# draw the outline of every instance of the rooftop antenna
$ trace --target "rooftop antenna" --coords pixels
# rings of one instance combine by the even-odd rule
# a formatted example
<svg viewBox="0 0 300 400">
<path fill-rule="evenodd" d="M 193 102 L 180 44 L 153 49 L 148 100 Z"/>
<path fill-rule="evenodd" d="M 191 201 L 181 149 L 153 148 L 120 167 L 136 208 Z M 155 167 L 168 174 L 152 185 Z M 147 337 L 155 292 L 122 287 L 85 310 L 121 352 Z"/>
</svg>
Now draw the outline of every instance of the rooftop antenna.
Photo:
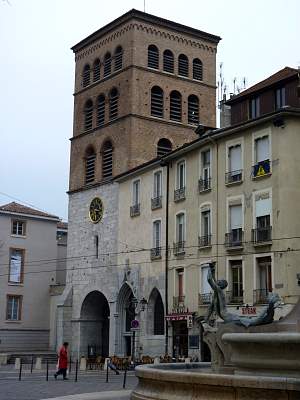
<svg viewBox="0 0 300 400">
<path fill-rule="evenodd" d="M 236 82 L 237 78 L 235 76 L 233 79 L 233 86 L 234 84 L 233 91 L 235 95 L 236 93 Z"/>
<path fill-rule="evenodd" d="M 246 77 L 243 77 L 243 90 L 247 89 L 246 88 Z"/>
</svg>

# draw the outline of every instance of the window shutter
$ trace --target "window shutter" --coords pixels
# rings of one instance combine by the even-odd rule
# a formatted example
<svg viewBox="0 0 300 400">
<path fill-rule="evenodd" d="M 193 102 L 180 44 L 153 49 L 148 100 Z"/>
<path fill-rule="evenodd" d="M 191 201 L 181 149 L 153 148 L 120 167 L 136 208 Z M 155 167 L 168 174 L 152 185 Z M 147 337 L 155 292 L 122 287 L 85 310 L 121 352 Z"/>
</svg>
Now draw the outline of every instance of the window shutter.
<svg viewBox="0 0 300 400">
<path fill-rule="evenodd" d="M 231 206 L 230 207 L 230 230 L 242 228 L 242 205 L 233 205 Z"/>
<path fill-rule="evenodd" d="M 242 146 L 238 145 L 229 148 L 230 167 L 230 171 L 235 171 L 240 170 L 242 169 L 241 160 L 241 147 Z"/>
<path fill-rule="evenodd" d="M 264 199 L 256 200 L 256 217 L 266 216 L 267 215 L 271 215 L 272 206 L 271 202 L 271 198 L 266 198 L 268 199 Z"/>
<path fill-rule="evenodd" d="M 256 162 L 260 162 L 269 159 L 269 138 L 270 137 L 266 136 L 256 140 Z"/>
</svg>

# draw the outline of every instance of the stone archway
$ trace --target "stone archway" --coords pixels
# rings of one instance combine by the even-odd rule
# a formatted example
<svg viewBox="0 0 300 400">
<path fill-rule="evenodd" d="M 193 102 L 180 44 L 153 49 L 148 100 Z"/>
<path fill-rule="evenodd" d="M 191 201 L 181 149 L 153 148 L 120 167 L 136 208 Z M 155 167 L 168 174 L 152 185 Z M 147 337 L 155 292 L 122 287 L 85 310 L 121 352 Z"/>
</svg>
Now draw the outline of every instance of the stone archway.
<svg viewBox="0 0 300 400">
<path fill-rule="evenodd" d="M 118 339 L 117 343 L 116 354 L 124 356 L 131 356 L 132 344 L 131 321 L 135 318 L 135 314 L 133 305 L 132 300 L 134 296 L 133 292 L 130 286 L 126 283 L 124 283 L 119 292 L 117 300 L 118 325 L 117 334 Z"/>
<path fill-rule="evenodd" d="M 108 302 L 105 296 L 100 291 L 91 291 L 85 298 L 82 304 L 80 319 L 80 355 L 88 355 L 88 348 L 93 347 L 93 355 L 100 355 L 106 357 L 109 355 L 109 321 L 110 311 Z"/>
<path fill-rule="evenodd" d="M 153 288 L 150 295 L 147 310 L 147 333 L 150 335 L 164 335 L 165 330 L 164 307 L 161 295 L 157 288 Z"/>
</svg>

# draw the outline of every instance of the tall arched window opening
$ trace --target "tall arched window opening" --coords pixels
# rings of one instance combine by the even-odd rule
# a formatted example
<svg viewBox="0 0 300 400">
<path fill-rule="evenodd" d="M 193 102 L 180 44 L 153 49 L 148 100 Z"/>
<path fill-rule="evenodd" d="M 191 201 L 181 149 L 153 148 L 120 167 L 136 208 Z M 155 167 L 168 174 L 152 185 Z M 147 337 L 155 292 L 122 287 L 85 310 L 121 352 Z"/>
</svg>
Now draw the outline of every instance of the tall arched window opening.
<svg viewBox="0 0 300 400">
<path fill-rule="evenodd" d="M 108 54 L 107 52 L 104 58 L 104 77 L 105 77 L 111 74 L 111 55 L 108 51 Z"/>
<path fill-rule="evenodd" d="M 177 91 L 172 91 L 170 94 L 170 120 L 180 122 L 182 117 L 182 101 L 181 94 Z"/>
<path fill-rule="evenodd" d="M 116 71 L 121 69 L 123 65 L 123 50 L 121 46 L 118 46 L 116 49 L 114 59 L 114 70 Z"/>
<path fill-rule="evenodd" d="M 101 96 L 100 94 L 97 100 L 97 124 L 98 126 L 102 126 L 105 122 L 105 96 L 102 94 Z"/>
<path fill-rule="evenodd" d="M 90 99 L 85 103 L 84 112 L 84 130 L 88 130 L 92 129 L 93 123 L 93 103 Z"/>
<path fill-rule="evenodd" d="M 172 145 L 171 141 L 165 138 L 163 138 L 159 140 L 157 144 L 157 156 L 160 157 L 164 155 L 172 150 Z"/>
<path fill-rule="evenodd" d="M 159 52 L 158 48 L 154 45 L 150 45 L 148 48 L 148 67 L 156 69 L 160 68 L 159 67 Z"/>
<path fill-rule="evenodd" d="M 197 96 L 195 95 L 190 95 L 188 98 L 188 123 L 191 124 L 198 124 L 199 122 L 199 100 Z"/>
<path fill-rule="evenodd" d="M 98 59 L 96 59 L 93 66 L 93 81 L 95 82 L 99 80 L 100 80 L 100 60 Z"/>
<path fill-rule="evenodd" d="M 203 79 L 203 65 L 200 59 L 197 58 L 193 60 L 193 79 L 194 79 L 202 81 Z"/>
<path fill-rule="evenodd" d="M 85 156 L 85 183 L 88 184 L 94 182 L 95 178 L 95 165 L 96 155 L 94 150 L 93 147 L 89 147 L 86 151 Z"/>
<path fill-rule="evenodd" d="M 87 64 L 86 64 L 83 70 L 82 83 L 83 87 L 85 87 L 89 85 L 90 83 L 90 74 L 91 70 L 89 65 Z"/>
<path fill-rule="evenodd" d="M 106 179 L 111 177 L 113 172 L 113 147 L 111 141 L 106 141 L 103 146 L 102 149 L 102 175 L 103 179 Z"/>
<path fill-rule="evenodd" d="M 109 119 L 112 120 L 116 119 L 118 116 L 118 102 L 119 94 L 117 89 L 115 88 L 113 88 L 110 93 L 109 100 Z"/>
<path fill-rule="evenodd" d="M 173 53 L 169 50 L 165 50 L 163 54 L 163 69 L 165 72 L 174 73 L 174 58 Z"/>
<path fill-rule="evenodd" d="M 163 118 L 163 100 L 164 94 L 163 96 L 163 91 L 160 87 L 156 86 L 154 86 L 151 90 L 151 115 L 156 117 Z"/>
<path fill-rule="evenodd" d="M 189 73 L 189 62 L 187 56 L 183 54 L 180 54 L 178 58 L 178 75 L 188 77 Z"/>
</svg>

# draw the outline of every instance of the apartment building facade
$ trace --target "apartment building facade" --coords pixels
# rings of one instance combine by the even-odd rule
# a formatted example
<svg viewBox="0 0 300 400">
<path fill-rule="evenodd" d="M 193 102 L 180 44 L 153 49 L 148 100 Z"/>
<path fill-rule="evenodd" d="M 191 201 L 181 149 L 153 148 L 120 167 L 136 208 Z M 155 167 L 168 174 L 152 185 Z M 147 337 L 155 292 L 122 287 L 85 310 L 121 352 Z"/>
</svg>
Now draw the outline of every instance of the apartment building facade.
<svg viewBox="0 0 300 400">
<path fill-rule="evenodd" d="M 2 352 L 31 351 L 49 350 L 51 341 L 50 336 L 50 286 L 54 286 L 65 281 L 66 243 L 62 245 L 59 239 L 62 229 L 62 224 L 59 217 L 13 202 L 0 207 L 0 262 L 1 266 L 0 289 L 1 294 L 0 305 L 0 348 Z M 68 233 L 65 223 L 63 227 L 64 234 Z"/>
</svg>

